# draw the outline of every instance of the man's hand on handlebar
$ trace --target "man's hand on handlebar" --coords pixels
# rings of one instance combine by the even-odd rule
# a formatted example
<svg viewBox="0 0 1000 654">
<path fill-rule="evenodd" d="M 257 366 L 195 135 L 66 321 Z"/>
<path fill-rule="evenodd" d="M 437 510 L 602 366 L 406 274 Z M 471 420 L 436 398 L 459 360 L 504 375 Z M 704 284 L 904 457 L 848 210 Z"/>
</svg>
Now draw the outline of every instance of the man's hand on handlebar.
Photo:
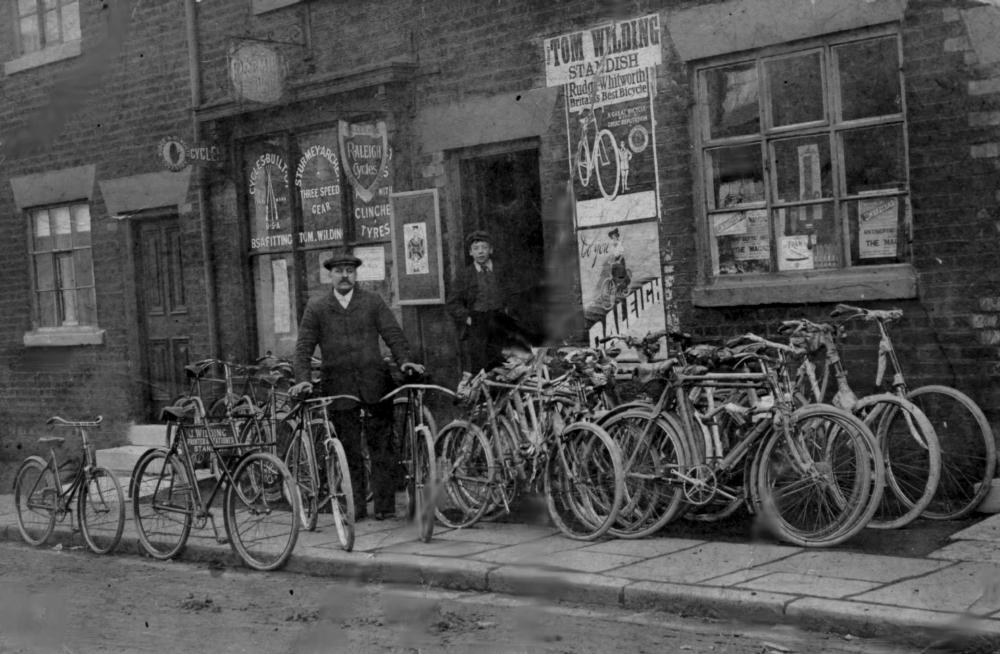
<svg viewBox="0 0 1000 654">
<path fill-rule="evenodd" d="M 313 383 L 306 381 L 296 383 L 296 384 L 289 388 L 288 394 L 294 398 L 302 397 L 310 394 L 313 390 Z"/>
<path fill-rule="evenodd" d="M 425 370 L 425 366 L 417 363 L 409 362 L 405 362 L 400 367 L 401 372 L 405 375 L 418 376 L 424 374 Z"/>
</svg>

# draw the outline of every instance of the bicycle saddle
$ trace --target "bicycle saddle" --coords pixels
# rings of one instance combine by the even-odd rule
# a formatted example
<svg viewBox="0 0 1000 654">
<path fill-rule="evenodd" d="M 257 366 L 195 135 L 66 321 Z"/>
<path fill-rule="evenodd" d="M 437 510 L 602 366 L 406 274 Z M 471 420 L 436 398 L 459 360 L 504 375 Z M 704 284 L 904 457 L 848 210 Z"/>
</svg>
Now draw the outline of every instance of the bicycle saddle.
<svg viewBox="0 0 1000 654">
<path fill-rule="evenodd" d="M 37 441 L 40 444 L 50 444 L 61 445 L 65 441 L 65 437 L 49 436 L 39 437 Z"/>
<path fill-rule="evenodd" d="M 205 375 L 208 370 L 216 363 L 212 360 L 203 360 L 183 367 L 188 378 L 200 378 Z"/>
<path fill-rule="evenodd" d="M 640 384 L 645 384 L 660 378 L 666 377 L 670 371 L 677 362 L 676 359 L 671 358 L 666 360 L 649 363 L 639 363 L 634 370 L 633 375 Z"/>
<path fill-rule="evenodd" d="M 190 418 L 195 411 L 195 407 L 190 405 L 185 407 L 177 406 L 172 406 L 164 407 L 161 412 L 160 419 L 165 422 L 174 421 L 181 421 Z"/>
</svg>

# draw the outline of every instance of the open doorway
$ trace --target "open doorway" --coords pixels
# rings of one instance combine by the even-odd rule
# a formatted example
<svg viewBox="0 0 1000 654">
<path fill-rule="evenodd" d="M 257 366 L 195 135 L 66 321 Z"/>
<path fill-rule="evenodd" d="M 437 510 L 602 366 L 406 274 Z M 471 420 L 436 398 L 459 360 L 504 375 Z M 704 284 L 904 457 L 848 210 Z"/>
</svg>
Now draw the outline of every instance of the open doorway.
<svg viewBox="0 0 1000 654">
<path fill-rule="evenodd" d="M 462 237 L 457 246 L 463 249 L 463 265 L 472 265 L 464 245 L 465 236 L 476 230 L 486 230 L 495 239 L 494 257 L 513 278 L 512 285 L 518 291 L 512 301 L 523 327 L 541 340 L 547 299 L 543 284 L 545 275 L 539 152 L 535 143 L 505 149 L 501 145 L 484 152 L 472 152 L 460 159 Z"/>
</svg>

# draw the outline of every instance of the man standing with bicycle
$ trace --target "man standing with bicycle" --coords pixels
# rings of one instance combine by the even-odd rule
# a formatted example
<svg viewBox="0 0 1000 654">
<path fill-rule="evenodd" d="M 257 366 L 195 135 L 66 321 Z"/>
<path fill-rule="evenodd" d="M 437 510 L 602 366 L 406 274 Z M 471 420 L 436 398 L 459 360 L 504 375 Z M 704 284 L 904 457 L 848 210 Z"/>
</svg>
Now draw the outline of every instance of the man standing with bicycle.
<svg viewBox="0 0 1000 654">
<path fill-rule="evenodd" d="M 356 287 L 357 267 L 362 263 L 349 248 L 342 248 L 322 264 L 332 274 L 333 288 L 328 294 L 310 299 L 305 309 L 299 328 L 295 352 L 296 379 L 309 380 L 311 372 L 310 361 L 316 346 L 320 347 L 322 359 L 321 386 L 323 396 L 347 394 L 359 397 L 369 415 L 366 431 L 371 458 L 375 518 L 394 517 L 397 461 L 392 430 L 392 404 L 378 402 L 392 387 L 392 381 L 379 346 L 379 337 L 385 342 L 403 373 L 422 374 L 425 367 L 412 361 L 411 350 L 402 330 L 389 308 L 379 296 Z M 354 493 L 357 520 L 367 517 L 359 408 L 339 403 L 333 405 L 330 417 L 346 452 Z M 294 396 L 307 392 L 313 387 L 309 381 L 301 381 L 289 390 Z"/>
</svg>

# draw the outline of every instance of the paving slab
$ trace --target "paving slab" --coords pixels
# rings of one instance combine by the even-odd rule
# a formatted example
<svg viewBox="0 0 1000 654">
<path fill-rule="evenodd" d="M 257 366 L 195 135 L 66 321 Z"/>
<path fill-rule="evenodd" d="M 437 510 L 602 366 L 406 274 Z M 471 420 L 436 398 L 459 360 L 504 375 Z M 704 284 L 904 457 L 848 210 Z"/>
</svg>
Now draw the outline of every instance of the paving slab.
<svg viewBox="0 0 1000 654">
<path fill-rule="evenodd" d="M 772 545 L 747 545 L 732 543 L 707 543 L 647 560 L 628 566 L 609 571 L 607 574 L 641 580 L 688 583 L 698 582 L 725 574 L 747 569 L 798 553 L 800 549 L 791 547 Z"/>
<path fill-rule="evenodd" d="M 608 540 L 584 547 L 579 551 L 588 552 L 597 552 L 647 558 L 651 558 L 704 544 L 708 541 L 676 538 L 651 538 L 638 540 Z"/>
<path fill-rule="evenodd" d="M 882 585 L 878 582 L 868 582 L 831 576 L 781 572 L 776 572 L 751 580 L 742 582 L 736 585 L 746 588 L 778 592 L 800 596 L 814 596 L 832 598 L 841 598 L 869 591 Z"/>
<path fill-rule="evenodd" d="M 379 531 L 363 534 L 356 534 L 354 550 L 360 552 L 369 552 L 401 543 L 413 541 L 419 539 L 416 526 L 408 525 L 400 528 Z M 324 543 L 316 543 L 320 545 L 340 545 L 335 533 L 329 533 L 329 539 Z"/>
<path fill-rule="evenodd" d="M 929 554 L 927 558 L 949 561 L 966 561 L 992 563 L 1000 564 L 1000 542 L 972 540 L 963 540 L 954 542 Z"/>
<path fill-rule="evenodd" d="M 550 535 L 541 539 L 510 546 L 500 547 L 471 556 L 476 559 L 504 564 L 514 563 L 528 565 L 537 563 L 546 555 L 564 552 L 582 547 L 586 543 L 559 536 Z"/>
<path fill-rule="evenodd" d="M 997 514 L 951 535 L 948 539 L 953 541 L 968 540 L 991 541 L 995 542 L 1000 541 L 1000 514 Z"/>
<path fill-rule="evenodd" d="M 399 543 L 379 550 L 380 552 L 413 554 L 443 557 L 464 557 L 500 547 L 496 544 L 442 539 L 435 539 L 428 543 L 420 541 Z"/>
<path fill-rule="evenodd" d="M 642 558 L 638 557 L 600 552 L 587 552 L 579 550 L 557 552 L 541 556 L 533 560 L 532 564 L 562 568 L 583 572 L 601 572 L 640 562 Z"/>
<path fill-rule="evenodd" d="M 844 579 L 888 583 L 933 572 L 950 564 L 945 561 L 931 561 L 919 559 L 892 557 L 833 551 L 803 551 L 787 558 L 706 580 L 706 584 L 723 586 L 734 585 L 772 573 L 798 573 L 806 575 L 819 575 Z"/>
<path fill-rule="evenodd" d="M 959 563 L 920 577 L 895 583 L 854 597 L 858 601 L 922 609 L 960 613 L 970 610 L 974 615 L 985 615 L 1000 610 L 1000 566 L 982 563 Z"/>
<path fill-rule="evenodd" d="M 481 523 L 471 527 L 453 530 L 439 537 L 446 539 L 490 543 L 501 545 L 513 545 L 533 540 L 538 540 L 550 536 L 558 532 L 552 528 L 533 525 L 528 525 L 504 523 Z"/>
</svg>

